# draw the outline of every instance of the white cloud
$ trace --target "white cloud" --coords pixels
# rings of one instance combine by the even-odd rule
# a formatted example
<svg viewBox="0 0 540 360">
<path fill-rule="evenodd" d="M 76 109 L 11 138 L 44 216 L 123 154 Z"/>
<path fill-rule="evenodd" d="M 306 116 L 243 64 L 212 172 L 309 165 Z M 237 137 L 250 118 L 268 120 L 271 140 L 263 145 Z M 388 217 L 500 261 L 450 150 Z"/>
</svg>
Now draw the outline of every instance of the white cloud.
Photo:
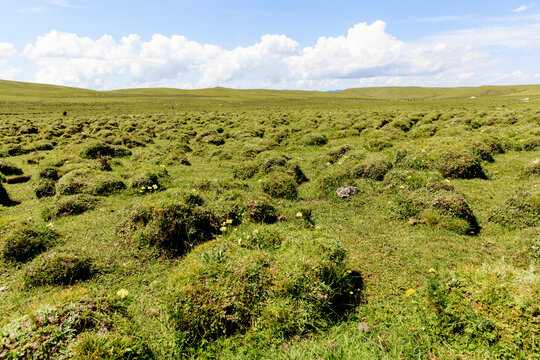
<svg viewBox="0 0 540 360">
<path fill-rule="evenodd" d="M 226 50 L 216 45 L 202 44 L 189 40 L 183 36 L 175 35 L 169 38 L 160 34 L 154 35 L 150 41 L 144 42 L 136 35 L 130 35 L 121 39 L 119 44 L 108 34 L 97 40 L 78 36 L 74 34 L 52 31 L 47 34 L 39 37 L 35 44 L 28 44 L 24 51 L 25 55 L 36 62 L 39 68 L 34 80 L 39 82 L 58 83 L 69 85 L 98 87 L 111 86 L 106 79 L 113 76 L 126 75 L 128 83 L 133 86 L 161 84 L 165 81 L 178 82 L 182 76 L 196 75 L 199 86 L 213 86 L 242 77 L 249 73 L 263 69 L 267 70 L 279 66 L 279 58 L 298 52 L 298 43 L 282 35 L 264 35 L 260 42 L 248 47 L 239 47 L 232 50 Z"/>
<path fill-rule="evenodd" d="M 9 66 L 5 68 L 0 68 L 0 79 L 5 80 L 15 80 L 17 76 L 20 72 L 20 70 L 12 66 Z"/>
<path fill-rule="evenodd" d="M 11 60 L 17 52 L 13 44 L 9 43 L 0 42 L 0 79 L 7 80 L 14 80 L 19 73 L 21 71 L 13 66 L 2 67 Z"/>
<path fill-rule="evenodd" d="M 0 64 L 4 63 L 11 59 L 16 53 L 17 52 L 13 44 L 9 43 L 0 42 Z"/>
<path fill-rule="evenodd" d="M 39 36 L 35 43 L 26 46 L 23 54 L 38 66 L 33 81 L 37 82 L 105 89 L 133 87 L 171 87 L 194 88 L 221 86 L 242 88 L 309 89 L 323 90 L 359 86 L 393 85 L 457 86 L 490 83 L 494 80 L 504 82 L 514 78 L 519 83 L 536 79 L 534 74 L 506 74 L 491 78 L 485 68 L 498 60 L 493 51 L 494 47 L 519 53 L 540 45 L 540 25 L 531 24 L 465 29 L 426 38 L 416 43 L 406 43 L 389 34 L 383 21 L 377 21 L 371 24 L 360 23 L 351 28 L 345 35 L 334 37 L 320 37 L 313 46 L 301 48 L 297 42 L 284 35 L 265 35 L 256 43 L 249 46 L 226 49 L 218 45 L 195 42 L 181 35 L 165 36 L 158 33 L 146 42 L 134 33 L 117 41 L 108 34 L 96 39 L 55 31 Z"/>
<path fill-rule="evenodd" d="M 492 26 L 480 28 L 475 28 L 459 30 L 440 35 L 437 35 L 427 39 L 428 41 L 437 42 L 444 42 L 451 46 L 466 45 L 473 46 L 477 48 L 489 46 L 501 46 L 513 49 L 524 49 L 529 50 L 540 45 L 540 24 L 527 24 L 512 26 Z"/>
<path fill-rule="evenodd" d="M 385 31 L 386 24 L 381 21 L 377 21 L 370 25 L 363 23 L 358 24 L 348 31 L 347 36 L 320 38 L 315 46 L 304 48 L 301 54 L 284 59 L 291 69 L 293 76 L 305 80 L 331 78 L 365 78 L 383 76 L 414 76 L 438 73 L 454 66 L 461 66 L 465 63 L 481 58 L 482 54 L 469 47 L 456 46 L 450 48 L 443 42 L 437 44 L 412 46 L 396 39 Z"/>
<path fill-rule="evenodd" d="M 512 11 L 512 12 L 516 13 L 517 12 L 521 12 L 526 10 L 529 9 L 529 6 L 526 5 L 522 5 L 520 6 Z"/>
</svg>

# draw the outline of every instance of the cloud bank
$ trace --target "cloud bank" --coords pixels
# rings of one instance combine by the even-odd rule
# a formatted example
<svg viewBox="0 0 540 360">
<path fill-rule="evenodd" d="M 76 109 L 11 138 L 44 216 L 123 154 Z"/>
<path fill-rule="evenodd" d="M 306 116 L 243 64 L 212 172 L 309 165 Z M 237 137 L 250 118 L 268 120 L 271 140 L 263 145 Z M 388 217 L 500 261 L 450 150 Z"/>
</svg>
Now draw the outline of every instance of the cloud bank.
<svg viewBox="0 0 540 360">
<path fill-rule="evenodd" d="M 519 51 L 529 51 L 540 45 L 540 25 L 525 25 L 518 27 L 491 27 L 462 30 L 427 38 L 417 43 L 406 43 L 387 33 L 385 22 L 379 20 L 372 23 L 358 23 L 341 36 L 319 38 L 313 46 L 301 47 L 298 42 L 284 35 L 264 35 L 254 45 L 226 49 L 218 45 L 195 42 L 181 35 L 165 36 L 158 33 L 146 41 L 134 33 L 117 40 L 106 34 L 97 40 L 54 30 L 37 38 L 34 44 L 27 44 L 20 56 L 30 59 L 38 68 L 31 80 L 36 82 L 104 89 L 165 86 L 188 88 L 223 86 L 240 88 L 311 89 L 323 90 L 356 86 L 383 85 L 442 85 L 451 86 L 469 84 L 475 81 L 492 82 L 481 69 L 492 60 L 491 47 L 501 47 Z M 498 74 L 495 78 L 502 82 L 513 77 L 522 82 L 537 81 L 537 74 L 527 75 L 514 68 L 509 74 Z M 16 53 L 12 44 L 0 43 L 0 65 L 8 63 Z M 0 67 L 0 77 L 15 76 L 15 67 L 4 68 Z"/>
</svg>

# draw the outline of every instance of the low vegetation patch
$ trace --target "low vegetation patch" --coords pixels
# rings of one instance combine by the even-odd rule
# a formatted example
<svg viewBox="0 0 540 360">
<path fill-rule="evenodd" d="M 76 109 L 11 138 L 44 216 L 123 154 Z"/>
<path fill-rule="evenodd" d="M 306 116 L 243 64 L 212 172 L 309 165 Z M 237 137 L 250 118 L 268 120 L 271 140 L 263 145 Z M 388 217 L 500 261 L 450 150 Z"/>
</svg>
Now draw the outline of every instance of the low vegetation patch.
<svg viewBox="0 0 540 360">
<path fill-rule="evenodd" d="M 538 184 L 533 186 L 530 190 L 521 191 L 515 194 L 510 198 L 506 200 L 504 204 L 492 210 L 489 220 L 509 227 L 520 228 L 536 226 L 540 225 L 540 187 Z"/>
<path fill-rule="evenodd" d="M 170 316 L 176 329 L 176 350 L 178 354 L 188 354 L 208 342 L 224 336 L 247 333 L 256 329 L 273 337 L 275 341 L 324 329 L 347 315 L 361 301 L 362 287 L 361 275 L 348 269 L 345 258 L 347 253 L 344 249 L 328 240 L 306 239 L 288 239 L 282 242 L 273 234 L 267 233 L 262 235 L 256 231 L 248 238 L 231 238 L 219 244 L 214 244 L 189 255 L 172 274 L 171 287 L 172 296 L 169 307 Z"/>
<path fill-rule="evenodd" d="M 114 327 L 114 321 L 121 317 L 118 312 L 118 305 L 101 301 L 81 301 L 60 306 L 42 306 L 30 314 L 18 318 L 1 327 L 0 332 L 2 347 L 0 351 L 0 357 L 7 359 L 61 359 L 66 358 L 81 359 L 154 359 L 153 354 L 145 343 L 130 337 L 118 335 L 112 331 Z"/>
<path fill-rule="evenodd" d="M 78 281 L 85 280 L 91 277 L 95 271 L 90 258 L 67 252 L 52 252 L 42 254 L 33 260 L 25 270 L 24 277 L 26 284 L 31 286 L 54 285 L 70 285 Z"/>
<path fill-rule="evenodd" d="M 2 236 L 4 238 L 1 247 L 1 253 L 3 258 L 8 261 L 24 262 L 30 260 L 41 253 L 53 246 L 59 235 L 55 230 L 43 224 L 23 223 L 14 227 L 6 234 Z"/>
<path fill-rule="evenodd" d="M 138 242 L 151 245 L 177 256 L 191 250 L 193 246 L 211 239 L 214 234 L 218 233 L 220 226 L 219 219 L 210 211 L 203 207 L 195 204 L 163 202 L 155 205 L 146 205 L 138 206 L 130 212 L 126 218 L 119 224 L 118 231 L 120 235 L 131 238 Z"/>
<path fill-rule="evenodd" d="M 58 198 L 55 202 L 51 209 L 45 209 L 43 214 L 45 219 L 48 220 L 52 218 L 71 216 L 78 215 L 86 212 L 95 208 L 95 206 L 99 203 L 98 199 L 92 196 L 84 194 L 79 194 L 77 195 L 72 195 Z"/>
</svg>

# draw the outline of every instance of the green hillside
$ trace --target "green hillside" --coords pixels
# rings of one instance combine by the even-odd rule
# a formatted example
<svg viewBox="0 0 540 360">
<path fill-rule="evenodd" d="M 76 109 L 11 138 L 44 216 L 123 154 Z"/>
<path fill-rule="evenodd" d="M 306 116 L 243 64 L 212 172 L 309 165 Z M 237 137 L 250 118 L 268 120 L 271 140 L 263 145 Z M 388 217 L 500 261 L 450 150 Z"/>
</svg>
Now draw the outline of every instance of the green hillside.
<svg viewBox="0 0 540 360">
<path fill-rule="evenodd" d="M 222 88 L 187 90 L 168 88 L 126 89 L 110 91 L 96 91 L 70 87 L 0 80 L 0 100 L 9 101 L 32 99 L 87 98 L 91 97 L 110 98 L 129 98 L 134 97 L 157 98 L 172 98 L 223 101 L 241 102 L 241 101 L 266 103 L 270 101 L 282 101 L 287 102 L 300 100 L 329 101 L 340 101 L 348 99 L 369 100 L 434 100 L 480 98 L 515 97 L 517 99 L 524 97 L 540 96 L 540 85 L 506 86 L 491 86 L 447 88 L 409 87 L 388 87 L 354 88 L 335 92 L 275 90 L 245 90 Z"/>
</svg>

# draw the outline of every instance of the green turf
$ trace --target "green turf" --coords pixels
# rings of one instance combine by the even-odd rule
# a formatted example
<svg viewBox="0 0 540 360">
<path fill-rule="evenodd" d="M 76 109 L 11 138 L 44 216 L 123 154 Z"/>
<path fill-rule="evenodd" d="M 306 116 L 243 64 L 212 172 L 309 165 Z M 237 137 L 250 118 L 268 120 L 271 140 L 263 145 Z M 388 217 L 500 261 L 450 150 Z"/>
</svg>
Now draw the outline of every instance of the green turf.
<svg viewBox="0 0 540 360">
<path fill-rule="evenodd" d="M 540 156 L 540 85 L 466 88 L 427 88 L 405 87 L 351 89 L 337 92 L 211 89 L 198 90 L 134 89 L 101 92 L 45 85 L 0 81 L 0 181 L 0 338 L 0 358 L 151 359 L 193 358 L 225 359 L 533 359 L 540 352 L 539 331 L 540 182 L 537 169 Z M 347 199 L 339 199 L 334 190 L 343 185 L 355 185 L 360 191 Z M 2 200 L 2 188 L 9 198 Z"/>
</svg>

